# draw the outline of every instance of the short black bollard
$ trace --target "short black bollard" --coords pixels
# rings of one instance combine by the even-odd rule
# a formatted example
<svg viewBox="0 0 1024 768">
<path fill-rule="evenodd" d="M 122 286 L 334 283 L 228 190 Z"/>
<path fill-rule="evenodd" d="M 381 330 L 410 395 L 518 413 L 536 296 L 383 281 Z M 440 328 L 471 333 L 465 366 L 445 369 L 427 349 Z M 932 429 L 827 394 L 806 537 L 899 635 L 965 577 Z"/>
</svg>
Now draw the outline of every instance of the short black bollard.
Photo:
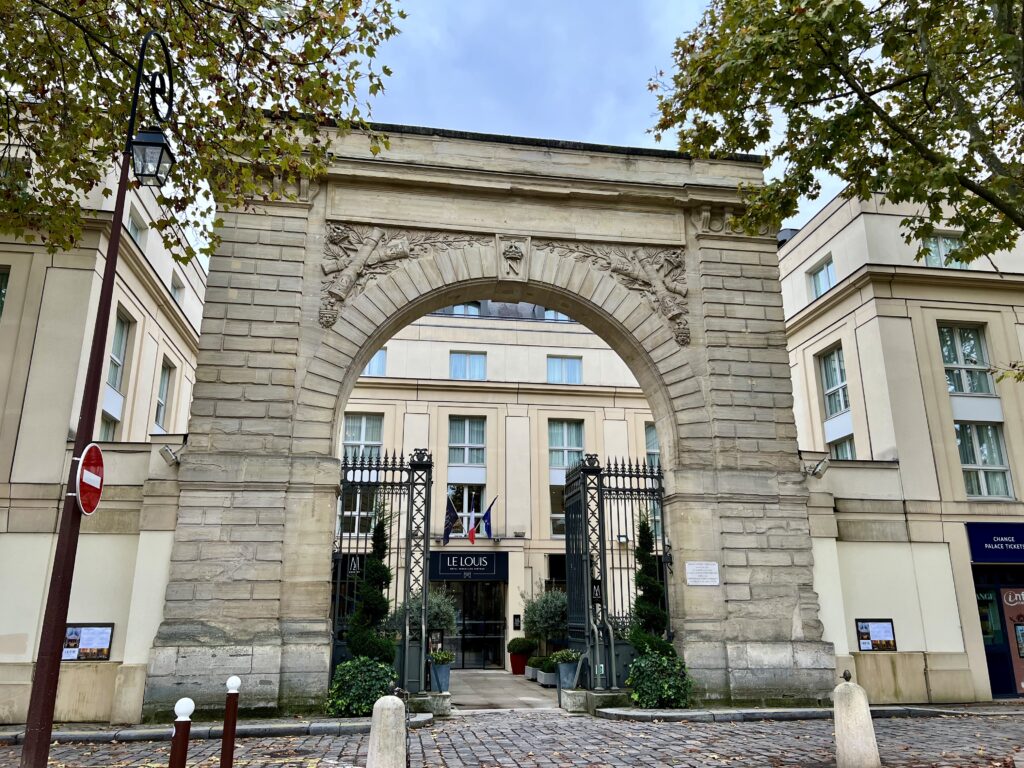
<svg viewBox="0 0 1024 768">
<path fill-rule="evenodd" d="M 191 716 L 195 709 L 195 703 L 189 698 L 181 698 L 175 705 L 174 710 L 176 717 L 174 724 L 174 734 L 172 739 L 169 768 L 186 768 L 188 745 L 191 723 Z"/>
<path fill-rule="evenodd" d="M 230 676 L 226 682 L 227 688 L 225 711 L 220 762 L 220 768 L 232 768 L 234 755 L 236 729 L 238 713 L 238 703 L 241 681 L 238 676 Z"/>
</svg>

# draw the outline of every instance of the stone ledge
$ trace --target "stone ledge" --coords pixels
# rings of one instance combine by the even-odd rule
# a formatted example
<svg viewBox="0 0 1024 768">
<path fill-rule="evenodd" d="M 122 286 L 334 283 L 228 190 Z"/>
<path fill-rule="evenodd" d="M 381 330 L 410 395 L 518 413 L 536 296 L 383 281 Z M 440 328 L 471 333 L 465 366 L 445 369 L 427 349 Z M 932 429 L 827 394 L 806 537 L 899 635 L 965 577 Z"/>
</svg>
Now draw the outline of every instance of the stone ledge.
<svg viewBox="0 0 1024 768">
<path fill-rule="evenodd" d="M 674 710 L 660 710 L 625 708 L 602 708 L 595 711 L 595 717 L 612 720 L 643 722 L 734 722 L 785 721 L 833 719 L 833 708 L 710 709 Z M 961 716 L 973 714 L 969 709 L 955 709 L 924 707 L 878 706 L 871 708 L 872 717 L 876 719 L 910 717 L 948 717 L 952 715 Z M 1006 714 L 1024 714 L 1019 712 L 1008 712 Z M 986 711 L 983 716 L 992 715 Z"/>
</svg>

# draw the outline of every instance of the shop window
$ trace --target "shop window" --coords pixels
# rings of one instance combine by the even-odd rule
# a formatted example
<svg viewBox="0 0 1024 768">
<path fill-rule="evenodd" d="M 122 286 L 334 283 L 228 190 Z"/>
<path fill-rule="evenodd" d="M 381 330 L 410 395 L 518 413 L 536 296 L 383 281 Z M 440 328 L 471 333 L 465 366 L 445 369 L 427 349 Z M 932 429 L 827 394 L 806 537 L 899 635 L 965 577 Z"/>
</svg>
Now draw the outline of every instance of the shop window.
<svg viewBox="0 0 1024 768">
<path fill-rule="evenodd" d="M 819 357 L 826 418 L 830 418 L 849 410 L 850 406 L 842 347 L 837 347 Z"/>
<path fill-rule="evenodd" d="M 966 492 L 969 497 L 1011 497 L 1012 493 L 1010 482 L 1009 469 L 1001 432 L 1001 425 L 991 424 L 957 422 L 955 426 L 956 439 L 961 462 Z"/>
<path fill-rule="evenodd" d="M 972 326 L 959 326 L 939 325 L 940 345 L 948 391 L 952 393 L 990 394 L 994 392 L 985 345 L 984 333 L 981 328 Z"/>
<path fill-rule="evenodd" d="M 450 352 L 450 378 L 458 380 L 486 380 L 486 353 L 458 352 Z"/>
<path fill-rule="evenodd" d="M 548 355 L 547 360 L 547 383 L 558 384 L 582 384 L 582 358 Z"/>
<path fill-rule="evenodd" d="M 486 421 L 484 417 L 460 417 L 452 416 L 449 420 L 449 465 L 469 465 L 480 466 L 485 464 L 486 458 L 485 433 Z"/>
<path fill-rule="evenodd" d="M 380 456 L 382 448 L 382 434 L 383 416 L 379 414 L 346 414 L 344 419 L 343 436 L 343 447 L 344 457 L 349 458 L 369 457 L 374 458 Z"/>
</svg>

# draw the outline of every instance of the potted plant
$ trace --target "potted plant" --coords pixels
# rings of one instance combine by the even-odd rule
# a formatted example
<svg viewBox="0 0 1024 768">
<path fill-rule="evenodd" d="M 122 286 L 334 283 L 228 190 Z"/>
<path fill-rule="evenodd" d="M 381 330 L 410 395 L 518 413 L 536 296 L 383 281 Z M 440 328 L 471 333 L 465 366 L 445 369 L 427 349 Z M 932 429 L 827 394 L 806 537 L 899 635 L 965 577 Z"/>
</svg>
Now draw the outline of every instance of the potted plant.
<svg viewBox="0 0 1024 768">
<path fill-rule="evenodd" d="M 557 665 L 550 656 L 543 660 L 537 674 L 537 682 L 543 687 L 556 687 L 558 683 L 558 674 Z"/>
<path fill-rule="evenodd" d="M 550 657 L 550 661 L 557 665 L 557 673 L 559 681 L 559 685 L 564 691 L 573 687 L 575 674 L 581 654 L 578 651 L 570 649 L 564 649 L 556 652 Z"/>
<path fill-rule="evenodd" d="M 561 641 L 566 637 L 568 629 L 567 612 L 567 597 L 565 592 L 554 590 L 542 592 L 531 598 L 524 597 L 523 627 L 527 636 L 540 639 L 544 650 L 549 652 L 552 641 Z"/>
<path fill-rule="evenodd" d="M 524 675 L 526 663 L 530 655 L 537 650 L 538 643 L 533 639 L 522 637 L 517 637 L 510 640 L 506 647 L 510 655 L 511 666 L 513 675 Z"/>
<path fill-rule="evenodd" d="M 428 656 L 430 661 L 431 683 L 431 690 L 438 693 L 448 692 L 450 684 L 451 665 L 456 655 L 452 651 L 444 650 L 434 650 Z"/>
<path fill-rule="evenodd" d="M 527 661 L 524 672 L 527 680 L 537 681 L 537 674 L 545 659 L 543 656 L 531 656 Z"/>
</svg>

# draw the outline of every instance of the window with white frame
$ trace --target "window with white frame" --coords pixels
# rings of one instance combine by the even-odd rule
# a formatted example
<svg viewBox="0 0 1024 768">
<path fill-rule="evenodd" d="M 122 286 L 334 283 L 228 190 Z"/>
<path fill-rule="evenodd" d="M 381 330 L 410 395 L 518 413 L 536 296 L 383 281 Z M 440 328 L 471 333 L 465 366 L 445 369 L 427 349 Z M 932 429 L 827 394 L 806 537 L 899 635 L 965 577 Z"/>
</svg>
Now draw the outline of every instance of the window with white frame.
<svg viewBox="0 0 1024 768">
<path fill-rule="evenodd" d="M 828 445 L 830 457 L 839 460 L 856 460 L 855 444 L 853 436 L 849 436 L 832 442 Z"/>
<path fill-rule="evenodd" d="M 546 308 L 544 311 L 544 319 L 548 321 L 559 321 L 566 322 L 570 321 L 569 316 L 556 310 Z"/>
<path fill-rule="evenodd" d="M 932 267 L 968 270 L 969 264 L 950 258 L 949 254 L 960 246 L 960 238 L 955 236 L 935 236 L 923 239 L 924 244 L 927 249 L 925 260 L 926 266 Z"/>
<path fill-rule="evenodd" d="M 373 355 L 370 361 L 364 369 L 361 375 L 382 377 L 386 375 L 387 348 L 382 348 Z"/>
<path fill-rule="evenodd" d="M 958 422 L 954 425 L 967 496 L 979 497 L 1012 497 L 1009 473 L 1009 468 L 1003 441 L 1001 425 L 997 424 Z"/>
<path fill-rule="evenodd" d="M 559 356 L 549 355 L 547 359 L 547 382 L 555 384 L 582 384 L 582 358 L 578 357 Z"/>
<path fill-rule="evenodd" d="M 185 286 L 183 282 L 176 272 L 172 273 L 171 284 L 171 290 L 173 299 L 179 306 L 183 304 L 185 295 Z"/>
<path fill-rule="evenodd" d="M 836 280 L 833 260 L 830 255 L 827 259 L 809 273 L 809 277 L 814 298 L 818 298 L 835 285 Z"/>
<path fill-rule="evenodd" d="M 826 418 L 830 418 L 846 411 L 850 408 L 842 346 L 822 354 L 819 358 L 822 379 L 822 388 L 824 397 Z"/>
<path fill-rule="evenodd" d="M 0 317 L 2 317 L 4 308 L 5 302 L 9 279 L 9 272 L 4 269 L 0 269 Z"/>
<path fill-rule="evenodd" d="M 343 450 L 345 458 L 374 457 L 379 457 L 382 449 L 382 437 L 383 415 L 379 414 L 346 414 L 344 419 L 343 436 Z"/>
<path fill-rule="evenodd" d="M 549 449 L 549 467 L 557 469 L 568 469 L 583 459 L 583 422 L 575 420 L 557 420 L 553 419 L 548 421 Z"/>
<path fill-rule="evenodd" d="M 165 358 L 162 363 L 158 385 L 157 402 L 154 420 L 154 424 L 158 432 L 166 432 L 169 407 L 169 401 L 173 379 L 174 367 Z"/>
<path fill-rule="evenodd" d="M 994 390 L 990 373 L 983 332 L 980 327 L 964 326 L 940 325 L 939 330 L 940 347 L 945 370 L 948 391 L 952 393 L 992 394 Z"/>
<path fill-rule="evenodd" d="M 467 536 L 471 526 L 474 525 L 477 535 L 482 535 L 484 531 L 482 518 L 484 510 L 483 505 L 485 486 L 469 484 L 448 484 L 447 489 L 447 498 L 454 508 L 458 519 L 452 529 L 452 536 L 463 537 Z"/>
<path fill-rule="evenodd" d="M 645 436 L 646 458 L 649 466 L 655 467 L 660 465 L 660 447 L 658 441 L 655 424 L 652 422 L 645 422 Z"/>
<path fill-rule="evenodd" d="M 115 325 L 108 366 L 107 384 L 118 392 L 123 394 L 122 389 L 124 378 L 127 349 L 132 322 L 119 313 L 115 321 Z"/>
<path fill-rule="evenodd" d="M 467 303 L 453 305 L 450 309 L 451 314 L 458 316 L 479 316 L 481 312 L 481 306 L 480 302 L 469 302 Z"/>
<path fill-rule="evenodd" d="M 486 380 L 486 353 L 466 352 L 450 352 L 450 378 L 461 380 Z"/>
<path fill-rule="evenodd" d="M 141 248 L 144 246 L 147 228 L 140 216 L 132 209 L 129 213 L 126 224 L 129 233 L 137 245 Z"/>
<path fill-rule="evenodd" d="M 383 498 L 379 487 L 356 484 L 343 485 L 343 491 L 339 499 L 338 521 L 336 528 L 336 536 L 345 535 L 371 535 L 376 513 L 383 510 L 378 509 Z"/>
<path fill-rule="evenodd" d="M 114 441 L 116 438 L 116 430 L 118 422 L 108 415 L 104 414 L 101 418 L 100 433 L 99 440 L 106 442 Z"/>
<path fill-rule="evenodd" d="M 486 461 L 485 433 L 486 421 L 485 417 L 473 417 L 451 416 L 449 420 L 449 465 L 470 465 L 477 466 L 484 465 Z"/>
<path fill-rule="evenodd" d="M 550 523 L 551 535 L 557 537 L 564 537 L 566 533 L 566 522 L 564 504 L 564 485 L 549 485 L 550 512 Z"/>
</svg>

